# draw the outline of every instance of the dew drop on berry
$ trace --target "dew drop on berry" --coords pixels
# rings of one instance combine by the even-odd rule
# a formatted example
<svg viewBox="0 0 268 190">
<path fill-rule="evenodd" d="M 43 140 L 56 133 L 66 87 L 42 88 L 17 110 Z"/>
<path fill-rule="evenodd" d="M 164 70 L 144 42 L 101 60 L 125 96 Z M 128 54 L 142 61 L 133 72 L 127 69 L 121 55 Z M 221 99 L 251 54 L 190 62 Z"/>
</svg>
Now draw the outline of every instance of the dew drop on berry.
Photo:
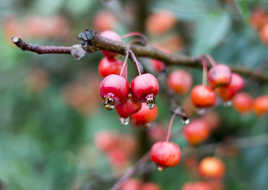
<svg viewBox="0 0 268 190">
<path fill-rule="evenodd" d="M 228 107 L 232 106 L 232 101 L 228 101 L 224 102 L 224 107 Z"/>
<path fill-rule="evenodd" d="M 182 121 L 183 125 L 186 125 L 190 123 L 190 118 L 188 117 L 181 117 L 181 123 Z"/>
<path fill-rule="evenodd" d="M 161 166 L 158 166 L 157 169 L 160 173 L 161 172 L 165 169 Z"/>
<path fill-rule="evenodd" d="M 108 95 L 106 98 L 105 96 L 104 102 L 105 103 L 103 103 L 105 108 L 108 110 L 113 110 L 115 106 L 114 105 L 114 99 L 109 97 Z"/>
<path fill-rule="evenodd" d="M 125 118 L 121 117 L 120 120 L 123 125 L 128 125 L 129 123 L 130 118 L 129 117 Z"/>
<path fill-rule="evenodd" d="M 146 102 L 147 106 L 149 109 L 153 109 L 155 106 L 155 97 L 152 95 L 148 95 L 146 98 Z"/>
</svg>

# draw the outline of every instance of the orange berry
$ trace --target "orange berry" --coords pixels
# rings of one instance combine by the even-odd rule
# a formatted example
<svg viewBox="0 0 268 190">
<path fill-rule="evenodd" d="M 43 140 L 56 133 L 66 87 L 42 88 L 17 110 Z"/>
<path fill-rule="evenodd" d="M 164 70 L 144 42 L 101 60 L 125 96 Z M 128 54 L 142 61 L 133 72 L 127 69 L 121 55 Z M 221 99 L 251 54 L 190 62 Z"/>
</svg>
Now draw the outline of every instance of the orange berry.
<svg viewBox="0 0 268 190">
<path fill-rule="evenodd" d="M 236 110 L 241 113 L 246 113 L 250 111 L 252 107 L 253 103 L 253 101 L 251 97 L 248 93 L 241 92 L 236 95 L 235 96 L 233 99 L 233 105 Z"/>
<path fill-rule="evenodd" d="M 192 77 L 187 71 L 181 70 L 174 70 L 168 77 L 168 85 L 171 90 L 178 94 L 183 94 L 187 93 L 190 88 L 191 88 L 192 84 Z"/>
<path fill-rule="evenodd" d="M 156 119 L 156 118 L 158 114 L 158 109 L 156 105 L 155 105 L 153 109 L 149 109 L 146 103 L 142 103 L 142 106 L 139 111 L 135 113 L 131 116 L 131 120 L 134 125 L 143 125 L 147 123 L 149 123 Z"/>
<path fill-rule="evenodd" d="M 259 115 L 268 114 L 268 95 L 262 95 L 264 96 L 260 96 L 256 98 L 253 104 L 253 109 L 257 115 Z"/>
<path fill-rule="evenodd" d="M 205 108 L 212 107 L 216 104 L 216 100 L 217 100 L 216 94 L 210 87 L 203 85 L 198 85 L 194 87 L 191 92 L 191 99 L 194 105 L 199 108 Z"/>
<path fill-rule="evenodd" d="M 225 173 L 225 165 L 220 159 L 213 157 L 205 157 L 200 163 L 199 167 L 199 171 L 201 176 L 209 178 L 218 179 L 223 177 Z"/>
</svg>

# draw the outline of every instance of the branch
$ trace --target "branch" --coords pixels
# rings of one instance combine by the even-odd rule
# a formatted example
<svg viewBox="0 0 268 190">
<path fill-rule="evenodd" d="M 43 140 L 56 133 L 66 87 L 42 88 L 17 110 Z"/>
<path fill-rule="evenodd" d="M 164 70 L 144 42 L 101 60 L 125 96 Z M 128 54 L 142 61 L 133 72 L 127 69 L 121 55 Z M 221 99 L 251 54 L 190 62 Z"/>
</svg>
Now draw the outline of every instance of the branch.
<svg viewBox="0 0 268 190">
<path fill-rule="evenodd" d="M 176 65 L 189 67 L 196 68 L 202 68 L 202 64 L 198 58 L 190 57 L 189 56 L 169 54 L 154 48 L 150 46 L 142 46 L 134 45 L 130 47 L 137 57 L 145 57 L 159 60 L 163 62 L 168 65 Z M 28 43 L 17 37 L 12 37 L 12 41 L 15 45 L 23 50 L 31 51 L 40 54 L 70 54 L 72 46 L 40 46 Z M 94 33 L 93 37 L 87 43 L 88 47 L 85 47 L 91 50 L 107 50 L 115 52 L 124 55 L 128 45 L 122 42 L 118 42 L 104 38 L 99 35 Z M 268 82 L 268 74 L 252 70 L 254 69 L 243 67 L 245 66 L 239 66 L 229 65 L 232 71 L 246 76 L 251 77 L 261 82 Z M 92 53 L 91 51 L 87 53 Z"/>
</svg>

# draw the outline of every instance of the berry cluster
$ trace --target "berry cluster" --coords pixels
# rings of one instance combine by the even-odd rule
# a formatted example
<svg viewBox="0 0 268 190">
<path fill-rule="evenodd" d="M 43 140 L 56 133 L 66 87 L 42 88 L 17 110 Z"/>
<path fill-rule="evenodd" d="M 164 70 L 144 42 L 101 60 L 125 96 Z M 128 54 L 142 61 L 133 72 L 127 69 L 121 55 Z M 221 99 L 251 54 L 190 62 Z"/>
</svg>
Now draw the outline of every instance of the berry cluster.
<svg viewBox="0 0 268 190">
<path fill-rule="evenodd" d="M 128 180 L 122 184 L 120 190 L 160 190 L 160 187 L 156 184 L 152 182 L 149 182 L 143 183 L 141 180 L 133 178 Z"/>
<path fill-rule="evenodd" d="M 142 74 L 140 70 L 140 65 L 135 56 L 133 52 L 129 49 L 126 53 L 126 57 L 124 63 L 116 58 L 116 54 L 112 52 L 103 50 L 102 53 L 105 57 L 101 61 L 99 65 L 99 74 L 104 78 L 100 85 L 100 94 L 103 100 L 106 109 L 110 110 L 115 108 L 122 121 L 123 124 L 127 124 L 130 117 L 134 125 L 143 125 L 152 121 L 157 117 L 158 111 L 157 107 L 155 104 L 155 99 L 157 95 L 159 90 L 159 86 L 157 78 L 153 75 L 148 73 Z M 134 78 L 129 85 L 127 78 L 127 66 L 129 54 L 131 56 L 137 67 L 139 75 Z M 112 31 L 105 31 L 100 34 L 104 37 L 116 41 L 122 41 L 121 37 L 116 33 Z"/>
</svg>

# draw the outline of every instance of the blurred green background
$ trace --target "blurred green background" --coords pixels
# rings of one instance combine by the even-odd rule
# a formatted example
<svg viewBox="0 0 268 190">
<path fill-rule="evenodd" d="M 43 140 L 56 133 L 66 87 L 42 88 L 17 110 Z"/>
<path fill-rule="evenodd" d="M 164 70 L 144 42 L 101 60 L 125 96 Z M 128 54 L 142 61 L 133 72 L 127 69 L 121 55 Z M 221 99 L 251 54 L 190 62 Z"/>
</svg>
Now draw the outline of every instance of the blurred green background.
<svg viewBox="0 0 268 190">
<path fill-rule="evenodd" d="M 103 107 L 98 92 L 98 84 L 101 79 L 97 73 L 97 66 L 102 57 L 100 53 L 89 54 L 84 58 L 78 61 L 67 55 L 39 55 L 28 52 L 23 52 L 10 43 L 10 36 L 17 35 L 28 41 L 38 44 L 69 45 L 77 43 L 76 36 L 86 28 L 96 28 L 96 15 L 101 11 L 109 11 L 115 19 L 112 29 L 122 35 L 132 31 L 143 30 L 144 27 L 133 26 L 129 27 L 125 22 L 134 23 L 138 14 L 134 14 L 141 1 L 119 0 L 64 0 L 0 0 L 0 145 L 0 189 L 10 190 L 95 189 L 109 189 L 121 172 L 111 166 L 109 159 L 95 147 L 94 137 L 98 131 L 108 130 L 130 135 L 139 142 L 140 134 L 147 130 L 142 128 L 126 127 L 122 126 L 116 113 L 107 111 Z M 152 0 L 147 2 L 147 16 L 161 9 L 171 12 L 177 20 L 176 25 L 166 33 L 159 35 L 147 35 L 152 44 L 171 43 L 175 47 L 169 47 L 173 53 L 195 55 L 209 53 L 218 61 L 230 64 L 238 64 L 254 69 L 268 72 L 268 47 L 265 41 L 249 20 L 254 10 L 260 7 L 268 12 L 268 0 L 239 0 L 235 1 L 229 0 Z M 233 156 L 222 157 L 227 167 L 227 173 L 224 182 L 225 189 L 243 190 L 247 189 L 264 190 L 268 189 L 268 151 L 267 146 L 263 145 L 243 149 Z M 217 106 L 216 110 L 221 118 L 220 126 L 207 143 L 220 141 L 226 137 L 252 136 L 268 133 L 268 115 L 257 118 L 253 113 L 246 115 L 240 115 L 231 107 Z M 145 178 L 158 184 L 165 190 L 179 190 L 185 182 L 197 180 L 181 163 L 179 166 L 162 172 L 154 171 Z M 245 77 L 246 83 L 245 91 L 249 92 L 253 97 L 263 94 L 268 93 L 268 83 L 257 83 L 249 77 Z M 161 94 L 157 101 L 159 106 L 159 115 L 156 121 L 166 124 L 170 116 L 170 105 L 166 100 L 165 95 Z M 193 74 L 195 83 L 201 83 L 201 69 L 187 69 Z M 188 145 L 182 137 L 175 140 L 183 147 Z M 173 127 L 175 132 L 181 125 L 178 119 Z M 136 153 L 128 164 L 129 167 L 138 157 Z M 134 76 L 137 72 L 131 67 L 130 76 Z M 118 5 L 122 8 L 123 12 L 118 12 Z"/>
</svg>

